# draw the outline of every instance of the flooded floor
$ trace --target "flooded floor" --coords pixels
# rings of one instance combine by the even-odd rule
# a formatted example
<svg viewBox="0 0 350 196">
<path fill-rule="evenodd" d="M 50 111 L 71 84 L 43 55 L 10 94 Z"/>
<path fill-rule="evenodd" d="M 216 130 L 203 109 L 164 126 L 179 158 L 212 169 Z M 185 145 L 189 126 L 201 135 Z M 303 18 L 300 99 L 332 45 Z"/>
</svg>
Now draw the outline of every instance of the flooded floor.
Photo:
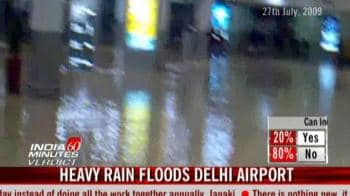
<svg viewBox="0 0 350 196">
<path fill-rule="evenodd" d="M 1 61 L 0 70 L 0 166 L 28 166 L 28 152 L 32 143 L 61 143 L 71 136 L 81 136 L 83 143 L 79 154 L 78 165 L 128 165 L 153 166 L 166 165 L 172 166 L 191 165 L 225 166 L 229 165 L 260 166 L 267 165 L 267 116 L 287 116 L 324 115 L 329 117 L 329 165 L 336 166 L 350 165 L 349 145 L 350 133 L 348 122 L 350 114 L 350 69 L 338 70 L 329 61 L 279 60 L 238 56 L 222 57 L 212 57 L 209 61 L 167 63 L 167 68 L 161 71 L 149 66 L 130 66 L 118 56 L 121 51 L 109 51 L 113 55 L 101 56 L 105 61 L 96 70 L 89 72 L 61 72 L 61 91 L 59 99 L 48 99 L 25 96 L 9 96 L 4 93 L 4 67 Z"/>
</svg>

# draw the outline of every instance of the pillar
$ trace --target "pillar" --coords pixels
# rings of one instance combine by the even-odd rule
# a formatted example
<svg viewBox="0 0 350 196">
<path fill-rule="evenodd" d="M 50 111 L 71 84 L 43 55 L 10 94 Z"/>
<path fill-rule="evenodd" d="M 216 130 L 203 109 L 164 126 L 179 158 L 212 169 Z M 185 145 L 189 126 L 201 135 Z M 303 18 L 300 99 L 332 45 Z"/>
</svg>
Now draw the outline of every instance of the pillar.
<svg viewBox="0 0 350 196">
<path fill-rule="evenodd" d="M 155 63 L 157 67 L 161 69 L 164 68 L 166 61 L 167 61 L 165 52 L 166 48 L 166 44 L 169 36 L 170 26 L 169 24 L 170 20 L 170 0 L 161 0 L 159 1 L 158 22 L 158 37 L 156 55 L 156 61 Z"/>
<path fill-rule="evenodd" d="M 63 48 L 64 50 L 65 44 L 62 38 L 64 26 L 64 14 L 65 0 L 33 0 L 33 4 L 32 15 L 30 23 L 32 32 L 32 59 L 28 66 L 28 82 L 27 80 L 28 93 L 35 96 L 52 97 L 50 96 L 57 97 L 59 93 L 60 81 L 59 67 L 64 61 Z"/>
<path fill-rule="evenodd" d="M 201 59 L 207 57 L 207 53 L 208 41 L 207 33 L 210 31 L 211 27 L 210 18 L 211 20 L 211 5 L 213 1 L 214 0 L 197 0 L 199 1 L 195 1 L 194 15 L 195 25 L 198 30 L 197 53 L 196 56 Z"/>
<path fill-rule="evenodd" d="M 170 16 L 170 0 L 161 0 L 159 3 L 159 8 L 158 33 L 158 45 L 164 45 L 164 44 L 168 38 L 170 27 L 169 28 Z"/>
</svg>

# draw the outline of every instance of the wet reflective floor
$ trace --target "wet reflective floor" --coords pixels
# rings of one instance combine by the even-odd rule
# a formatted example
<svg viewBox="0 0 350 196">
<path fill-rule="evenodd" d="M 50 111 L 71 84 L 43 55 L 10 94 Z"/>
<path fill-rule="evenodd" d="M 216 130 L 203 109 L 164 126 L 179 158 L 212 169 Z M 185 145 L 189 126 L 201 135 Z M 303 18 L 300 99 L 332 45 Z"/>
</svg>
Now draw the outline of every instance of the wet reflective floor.
<svg viewBox="0 0 350 196">
<path fill-rule="evenodd" d="M 6 96 L 4 90 L 4 66 L 0 66 L 0 166 L 28 166 L 28 150 L 32 143 L 63 143 L 69 136 L 80 136 L 83 140 L 78 162 L 79 165 L 156 165 L 180 166 L 185 165 L 211 165 L 222 166 L 231 165 L 260 166 L 267 165 L 267 116 L 284 116 L 327 115 L 329 120 L 329 165 L 350 165 L 349 145 L 350 135 L 348 122 L 350 114 L 350 69 L 339 70 L 328 60 L 278 60 L 238 56 L 222 57 L 213 57 L 207 61 L 185 62 L 180 61 L 167 63 L 167 69 L 160 71 L 151 67 L 128 67 L 128 63 L 120 56 L 121 51 L 111 51 L 108 57 L 102 55 L 101 59 L 109 59 L 92 72 L 61 72 L 61 95 L 58 100 L 38 98 L 26 96 Z"/>
</svg>

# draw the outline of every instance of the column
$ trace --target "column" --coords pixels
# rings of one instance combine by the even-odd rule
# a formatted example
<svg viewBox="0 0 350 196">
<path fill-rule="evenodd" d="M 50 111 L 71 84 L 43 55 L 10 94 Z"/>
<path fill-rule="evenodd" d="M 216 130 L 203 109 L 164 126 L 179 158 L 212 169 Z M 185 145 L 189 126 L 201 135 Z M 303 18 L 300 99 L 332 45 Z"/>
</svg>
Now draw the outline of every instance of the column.
<svg viewBox="0 0 350 196">
<path fill-rule="evenodd" d="M 211 17 L 211 5 L 213 1 L 214 0 L 197 0 L 195 5 L 194 14 L 195 25 L 198 30 L 197 52 L 196 56 L 201 59 L 207 57 L 207 52 L 208 42 L 207 33 L 210 31 L 211 27 L 210 21 Z"/>
<path fill-rule="evenodd" d="M 97 22 L 96 26 L 98 31 L 98 41 L 100 44 L 112 46 L 114 45 L 116 37 L 115 26 L 116 26 L 115 21 L 117 18 L 116 14 L 119 14 L 115 9 L 117 6 L 119 0 L 105 0 L 101 1 L 97 0 L 98 4 L 97 3 L 98 7 L 96 10 L 97 14 L 96 20 Z"/>
<path fill-rule="evenodd" d="M 165 57 L 165 46 L 169 36 L 169 31 L 170 31 L 169 27 L 170 13 L 170 0 L 162 0 L 160 1 L 159 2 L 159 9 L 158 14 L 159 12 L 158 21 L 158 37 L 156 55 L 156 61 L 155 63 L 157 67 L 161 69 L 164 68 L 167 59 Z"/>
<path fill-rule="evenodd" d="M 28 93 L 35 96 L 52 97 L 57 97 L 59 93 L 60 81 L 59 67 L 64 61 L 63 50 L 65 46 L 62 37 L 64 26 L 64 12 L 65 0 L 33 0 L 33 5 L 31 22 L 32 36 L 32 59 L 28 66 L 28 79 L 27 83 Z"/>
<path fill-rule="evenodd" d="M 158 28 L 160 37 L 167 37 L 168 35 L 169 28 L 170 12 L 170 0 L 163 0 L 159 1 L 159 17 Z M 162 35 L 163 34 L 165 35 Z"/>
</svg>

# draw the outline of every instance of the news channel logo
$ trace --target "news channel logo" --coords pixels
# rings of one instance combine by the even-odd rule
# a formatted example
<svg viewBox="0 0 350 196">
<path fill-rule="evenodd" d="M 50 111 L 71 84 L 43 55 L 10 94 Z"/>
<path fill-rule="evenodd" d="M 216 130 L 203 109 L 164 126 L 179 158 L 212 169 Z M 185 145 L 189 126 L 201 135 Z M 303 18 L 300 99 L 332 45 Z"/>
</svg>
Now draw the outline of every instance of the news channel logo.
<svg viewBox="0 0 350 196">
<path fill-rule="evenodd" d="M 54 143 L 35 143 L 31 144 L 30 149 L 28 155 L 28 166 L 45 166 L 49 167 L 66 166 L 72 166 L 76 165 L 79 156 L 79 152 L 81 148 L 82 142 L 81 137 L 69 137 L 65 143 L 58 144 Z"/>
</svg>

